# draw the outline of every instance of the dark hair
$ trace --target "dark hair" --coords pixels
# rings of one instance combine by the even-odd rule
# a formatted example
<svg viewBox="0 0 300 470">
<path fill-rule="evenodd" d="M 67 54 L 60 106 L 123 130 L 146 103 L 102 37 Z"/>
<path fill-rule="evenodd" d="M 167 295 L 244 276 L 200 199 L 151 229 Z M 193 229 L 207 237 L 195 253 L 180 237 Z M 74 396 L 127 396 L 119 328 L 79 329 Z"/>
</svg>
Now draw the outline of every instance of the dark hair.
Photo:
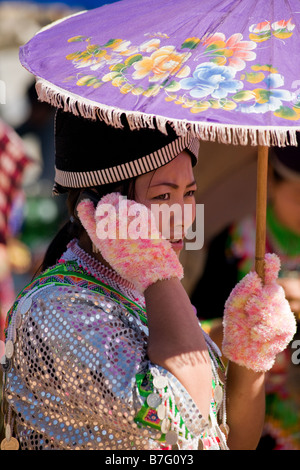
<svg viewBox="0 0 300 470">
<path fill-rule="evenodd" d="M 279 183 L 278 184 L 283 182 L 287 180 L 274 168 L 272 168 L 272 175 L 275 182 L 275 183 Z"/>
<path fill-rule="evenodd" d="M 47 249 L 42 263 L 37 273 L 37 274 L 56 264 L 66 249 L 69 242 L 75 238 L 79 238 L 83 231 L 84 230 L 78 218 L 75 213 L 76 204 L 81 193 L 84 189 L 71 189 L 63 188 L 67 194 L 67 206 L 70 219 L 64 224 L 52 241 Z M 135 182 L 136 178 L 132 178 L 121 182 L 113 183 L 86 189 L 93 189 L 97 194 L 99 200 L 105 195 L 111 192 L 118 192 L 130 199 L 134 199 L 135 195 Z"/>
</svg>

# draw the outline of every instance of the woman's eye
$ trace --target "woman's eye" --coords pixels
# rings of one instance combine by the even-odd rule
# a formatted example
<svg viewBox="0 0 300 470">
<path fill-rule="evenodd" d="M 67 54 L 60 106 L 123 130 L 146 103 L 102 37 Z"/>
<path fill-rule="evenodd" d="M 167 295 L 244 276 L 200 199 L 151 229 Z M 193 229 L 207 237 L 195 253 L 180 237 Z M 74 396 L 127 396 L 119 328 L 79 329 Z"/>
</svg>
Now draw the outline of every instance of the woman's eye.
<svg viewBox="0 0 300 470">
<path fill-rule="evenodd" d="M 168 193 L 164 193 L 166 194 L 159 195 L 153 198 L 156 199 L 163 200 L 167 200 L 169 199 L 169 195 Z"/>
<path fill-rule="evenodd" d="M 188 197 L 193 197 L 195 194 L 196 190 L 191 190 L 187 192 L 186 195 Z"/>
</svg>

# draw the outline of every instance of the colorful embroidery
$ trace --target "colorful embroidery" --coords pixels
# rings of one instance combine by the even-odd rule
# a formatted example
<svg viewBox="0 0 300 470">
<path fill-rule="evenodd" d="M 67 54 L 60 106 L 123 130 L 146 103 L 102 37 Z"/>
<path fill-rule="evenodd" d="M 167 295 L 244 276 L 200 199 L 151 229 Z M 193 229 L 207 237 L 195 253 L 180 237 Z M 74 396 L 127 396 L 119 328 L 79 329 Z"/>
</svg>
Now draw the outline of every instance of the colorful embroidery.
<svg viewBox="0 0 300 470">
<path fill-rule="evenodd" d="M 8 312 L 6 321 L 5 332 L 10 324 L 12 315 L 21 298 L 25 296 L 30 291 L 36 288 L 41 288 L 47 285 L 55 284 L 56 285 L 77 286 L 83 289 L 87 289 L 100 294 L 108 296 L 113 300 L 126 306 L 127 310 L 136 317 L 139 317 L 141 321 L 144 325 L 147 325 L 147 320 L 146 311 L 139 306 L 134 302 L 128 299 L 122 294 L 111 287 L 86 274 L 83 268 L 79 267 L 75 261 L 69 261 L 64 263 L 61 263 L 47 270 L 41 275 L 36 278 L 22 290 L 12 307 Z"/>
<path fill-rule="evenodd" d="M 146 425 L 147 425 L 156 429 L 160 429 L 161 425 L 161 421 L 158 417 L 157 415 L 157 411 L 154 409 L 149 408 L 147 405 L 143 405 L 137 414 L 135 418 L 135 422 L 139 424 Z"/>
</svg>

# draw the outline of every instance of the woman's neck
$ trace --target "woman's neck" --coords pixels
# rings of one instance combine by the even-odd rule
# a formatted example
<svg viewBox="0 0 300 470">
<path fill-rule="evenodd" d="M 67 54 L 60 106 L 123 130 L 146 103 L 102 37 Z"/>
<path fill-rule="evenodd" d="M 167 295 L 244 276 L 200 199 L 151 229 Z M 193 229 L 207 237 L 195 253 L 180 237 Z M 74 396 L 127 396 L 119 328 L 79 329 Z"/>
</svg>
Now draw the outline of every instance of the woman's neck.
<svg viewBox="0 0 300 470">
<path fill-rule="evenodd" d="M 87 237 L 83 236 L 78 240 L 75 239 L 71 241 L 68 247 L 76 258 L 80 266 L 97 279 L 112 286 L 112 287 L 121 292 L 127 297 L 137 303 L 143 308 L 145 307 L 145 300 L 143 295 L 136 291 L 134 284 L 120 276 L 103 258 L 100 253 L 95 253 L 93 250 L 91 240 Z"/>
<path fill-rule="evenodd" d="M 110 265 L 102 256 L 100 252 L 95 252 L 97 251 L 93 249 L 93 245 L 87 233 L 85 231 L 80 237 L 78 241 L 78 244 L 80 248 L 81 248 L 87 253 L 98 261 L 104 266 L 110 269 L 113 269 Z"/>
</svg>

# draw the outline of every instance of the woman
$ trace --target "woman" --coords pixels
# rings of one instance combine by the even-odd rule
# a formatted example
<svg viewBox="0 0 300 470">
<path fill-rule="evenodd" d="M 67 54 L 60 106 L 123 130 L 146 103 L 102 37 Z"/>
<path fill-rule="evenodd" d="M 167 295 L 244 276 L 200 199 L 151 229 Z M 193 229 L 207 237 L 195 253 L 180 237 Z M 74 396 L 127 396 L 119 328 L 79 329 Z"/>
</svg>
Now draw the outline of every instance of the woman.
<svg viewBox="0 0 300 470">
<path fill-rule="evenodd" d="M 264 373 L 278 351 L 285 347 L 294 331 L 294 320 L 281 291 L 277 289 L 275 280 L 278 267 L 274 258 L 266 259 L 266 283 L 263 287 L 254 272 L 233 294 L 226 306 L 224 333 L 226 355 L 235 362 L 230 363 L 226 380 L 218 350 L 201 328 L 189 299 L 180 282 L 183 272 L 178 256 L 182 247 L 185 230 L 184 221 L 169 215 L 170 233 L 168 240 L 160 235 L 161 223 L 153 227 L 152 204 L 175 204 L 182 208 L 187 204 L 195 210 L 194 192 L 196 188 L 192 168 L 198 153 L 197 141 L 190 136 L 178 137 L 170 125 L 165 135 L 154 129 L 130 130 L 124 120 L 124 129 L 114 129 L 99 121 L 93 122 L 58 111 L 56 119 L 56 192 L 69 191 L 70 220 L 49 249 L 40 275 L 21 293 L 9 314 L 4 367 L 7 371 L 6 396 L 9 406 L 6 418 L 6 437 L 2 446 L 18 445 L 11 433 L 13 428 L 23 449 L 159 449 L 251 449 L 256 447 L 261 432 L 264 415 Z M 253 301 L 253 310 L 260 303 L 259 311 L 255 315 L 256 323 L 263 336 L 251 342 L 251 311 L 246 311 L 247 298 Z M 271 325 L 260 311 L 271 299 L 272 319 Z M 129 236 L 130 227 L 135 227 L 137 211 L 142 237 Z M 128 217 L 124 231 L 124 219 L 120 210 L 125 207 Z M 235 324 L 244 316 L 243 327 Z M 99 149 L 105 147 L 105 159 Z M 239 328 L 239 338 L 234 337 Z"/>
</svg>

